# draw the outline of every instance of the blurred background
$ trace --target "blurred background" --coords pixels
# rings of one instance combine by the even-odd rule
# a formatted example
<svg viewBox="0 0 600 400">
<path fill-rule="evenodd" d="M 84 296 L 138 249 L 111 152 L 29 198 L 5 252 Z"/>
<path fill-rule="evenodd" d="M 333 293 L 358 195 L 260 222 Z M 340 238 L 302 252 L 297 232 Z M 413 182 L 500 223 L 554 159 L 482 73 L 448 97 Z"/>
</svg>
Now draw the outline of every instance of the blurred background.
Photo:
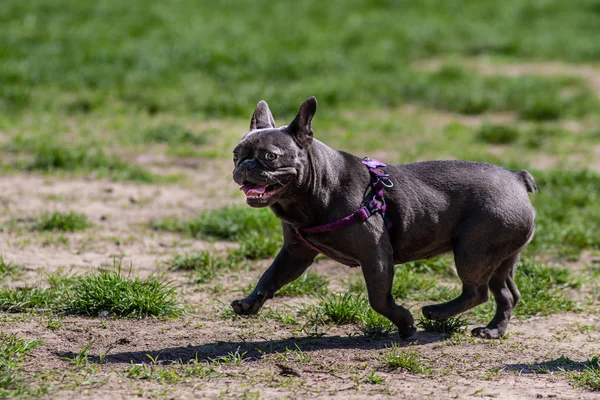
<svg viewBox="0 0 600 400">
<path fill-rule="evenodd" d="M 574 381 L 600 391 L 598 352 L 600 276 L 600 0 L 305 0 L 301 1 L 231 0 L 0 0 L 0 323 L 30 340 L 44 338 L 35 351 L 35 363 L 28 365 L 29 387 L 7 373 L 21 370 L 0 362 L 0 398 L 36 398 L 42 393 L 62 392 L 67 398 L 82 396 L 81 386 L 101 396 L 107 382 L 123 396 L 197 397 L 197 380 L 216 377 L 229 361 L 223 377 L 206 384 L 212 391 L 251 398 L 256 386 L 281 395 L 290 384 L 298 397 L 349 389 L 366 396 L 394 395 L 441 398 L 494 391 L 492 396 L 585 398 Z M 227 304 L 249 292 L 281 246 L 280 224 L 268 209 L 250 209 L 231 178 L 231 150 L 246 131 L 257 101 L 266 99 L 279 126 L 289 123 L 305 98 L 315 95 L 320 103 L 313 125 L 316 137 L 332 147 L 395 164 L 434 159 L 480 160 L 531 172 L 540 190 L 531 197 L 537 211 L 537 231 L 515 276 L 522 295 L 508 341 L 478 342 L 464 334 L 466 325 L 486 323 L 493 313 L 493 301 L 475 309 L 449 329 L 418 323 L 428 331 L 408 353 L 392 345 L 394 326 L 369 308 L 360 272 L 321 258 L 301 279 L 283 289 L 258 318 L 237 320 Z M 449 256 L 397 266 L 392 295 L 418 315 L 420 306 L 453 298 L 460 290 Z M 374 348 L 411 361 L 415 374 L 389 375 Z M 196 359 L 196 367 L 147 364 L 149 351 L 164 362 Z M 303 374 L 299 379 L 275 372 L 283 359 Z M 87 350 L 101 358 L 110 352 L 116 363 L 88 363 Z M 270 355 L 244 345 L 261 340 Z M 455 331 L 448 347 L 435 343 Z M 0 345 L 0 361 L 12 358 Z M 305 373 L 303 362 L 320 374 Z M 72 364 L 59 355 L 74 354 Z M 368 344 L 354 350 L 356 339 Z M 149 316 L 159 319 L 118 319 Z M 315 362 L 300 349 L 310 350 Z"/>
<path fill-rule="evenodd" d="M 556 237 L 555 244 L 572 240 L 596 247 L 600 241 L 596 226 L 581 227 L 578 221 L 590 221 L 587 206 L 597 203 L 596 171 L 600 168 L 599 94 L 600 90 L 600 2 L 595 0 L 467 1 L 235 1 L 146 1 L 4 0 L 0 9 L 0 130 L 3 150 L 2 165 L 6 173 L 24 171 L 150 183 L 184 181 L 201 166 L 214 166 L 220 182 L 228 182 L 230 151 L 246 128 L 257 100 L 267 100 L 279 125 L 288 123 L 303 100 L 312 94 L 320 100 L 315 126 L 316 136 L 334 147 L 396 163 L 428 159 L 470 159 L 535 170 L 541 192 L 558 201 L 546 184 L 570 195 L 581 193 L 574 207 L 555 205 L 554 220 L 575 226 Z"/>
</svg>

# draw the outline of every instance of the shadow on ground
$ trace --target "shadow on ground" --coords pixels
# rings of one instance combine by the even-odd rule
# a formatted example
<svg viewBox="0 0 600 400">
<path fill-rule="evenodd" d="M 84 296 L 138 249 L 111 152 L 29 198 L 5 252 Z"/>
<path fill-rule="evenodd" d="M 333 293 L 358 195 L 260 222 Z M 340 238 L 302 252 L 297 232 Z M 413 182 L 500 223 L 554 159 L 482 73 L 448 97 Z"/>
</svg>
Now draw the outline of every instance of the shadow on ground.
<svg viewBox="0 0 600 400">
<path fill-rule="evenodd" d="M 189 345 L 185 347 L 177 347 L 158 350 L 125 352 L 108 354 L 104 358 L 103 363 L 133 363 L 150 362 L 150 357 L 160 363 L 185 362 L 193 360 L 204 361 L 212 361 L 236 352 L 240 354 L 245 353 L 244 360 L 259 360 L 266 354 L 285 352 L 287 348 L 291 350 L 300 349 L 304 352 L 337 349 L 342 350 L 346 349 L 373 350 L 384 349 L 396 343 L 402 347 L 420 345 L 442 341 L 450 335 L 433 333 L 420 332 L 408 340 L 401 340 L 395 335 L 391 335 L 372 338 L 365 336 L 346 336 L 298 337 L 278 340 L 248 341 L 233 342 L 229 341 L 220 341 L 199 345 Z M 58 355 L 63 358 L 75 358 L 76 353 L 58 351 Z M 88 354 L 88 360 L 95 362 L 100 362 L 100 355 Z"/>
<path fill-rule="evenodd" d="M 531 374 L 548 373 L 568 371 L 583 371 L 588 364 L 587 360 L 581 362 L 572 360 L 564 356 L 560 356 L 559 358 L 543 362 L 530 364 L 511 364 L 504 367 L 505 370 L 516 372 L 522 374 Z"/>
</svg>

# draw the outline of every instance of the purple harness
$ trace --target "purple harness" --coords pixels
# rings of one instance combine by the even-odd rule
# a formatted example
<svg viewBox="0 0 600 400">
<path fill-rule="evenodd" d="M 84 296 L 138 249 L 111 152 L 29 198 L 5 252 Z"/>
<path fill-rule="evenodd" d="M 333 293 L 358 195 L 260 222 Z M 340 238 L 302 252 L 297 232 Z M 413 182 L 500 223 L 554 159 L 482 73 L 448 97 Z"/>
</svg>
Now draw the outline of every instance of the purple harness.
<svg viewBox="0 0 600 400">
<path fill-rule="evenodd" d="M 383 172 L 379 167 L 386 167 L 385 163 L 365 157 L 361 162 L 368 167 L 372 178 L 371 184 L 374 194 L 371 200 L 366 202 L 360 209 L 352 214 L 333 222 L 309 228 L 295 228 L 296 234 L 308 245 L 316 251 L 332 259 L 336 259 L 308 241 L 304 234 L 328 232 L 366 221 L 371 216 L 377 213 L 381 213 L 387 229 L 391 229 L 392 223 L 386 213 L 387 206 L 384 197 L 384 189 L 393 187 L 393 183 L 389 178 L 389 174 Z M 337 260 L 336 261 L 351 267 L 359 267 L 359 265 L 349 265 Z"/>
</svg>

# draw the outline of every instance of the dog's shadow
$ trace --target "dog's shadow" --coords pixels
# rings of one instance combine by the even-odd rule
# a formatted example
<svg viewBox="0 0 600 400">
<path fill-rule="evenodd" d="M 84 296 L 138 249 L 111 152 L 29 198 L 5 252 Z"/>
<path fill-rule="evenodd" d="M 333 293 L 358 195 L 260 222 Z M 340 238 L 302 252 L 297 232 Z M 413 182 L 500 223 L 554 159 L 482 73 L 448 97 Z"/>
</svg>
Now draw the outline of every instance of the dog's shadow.
<svg viewBox="0 0 600 400">
<path fill-rule="evenodd" d="M 342 350 L 347 349 L 380 350 L 391 346 L 395 343 L 402 347 L 420 345 L 442 341 L 450 336 L 444 334 L 420 332 L 408 340 L 401 340 L 395 335 L 388 335 L 372 338 L 365 336 L 314 336 L 292 338 L 276 340 L 248 341 L 220 341 L 199 345 L 189 345 L 185 347 L 166 348 L 159 350 L 124 352 L 116 353 L 108 351 L 106 355 L 99 355 L 87 354 L 88 359 L 93 362 L 116 363 L 139 363 L 152 361 L 164 364 L 175 362 L 189 362 L 193 360 L 210 362 L 237 353 L 247 360 L 260 360 L 265 354 L 281 353 L 290 350 L 299 350 L 306 352 L 337 349 Z M 59 352 L 58 355 L 65 358 L 72 358 L 78 355 L 71 352 Z"/>
<path fill-rule="evenodd" d="M 572 372 L 583 371 L 588 364 L 588 361 L 575 361 L 561 355 L 559 358 L 552 360 L 536 363 L 527 364 L 523 363 L 505 365 L 504 369 L 506 370 L 515 372 L 521 374 L 547 374 L 557 372 Z"/>
</svg>

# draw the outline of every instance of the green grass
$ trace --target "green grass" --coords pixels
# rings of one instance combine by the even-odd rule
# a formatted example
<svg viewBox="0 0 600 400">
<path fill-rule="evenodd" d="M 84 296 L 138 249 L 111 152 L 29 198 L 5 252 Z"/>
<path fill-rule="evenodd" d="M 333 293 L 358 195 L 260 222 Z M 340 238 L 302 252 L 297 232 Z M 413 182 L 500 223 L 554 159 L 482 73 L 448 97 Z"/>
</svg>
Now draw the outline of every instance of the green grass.
<svg viewBox="0 0 600 400">
<path fill-rule="evenodd" d="M 404 350 L 397 344 L 395 343 L 381 355 L 380 359 L 387 368 L 393 370 L 401 369 L 416 374 L 423 373 L 426 369 L 420 356 L 414 349 Z"/>
<path fill-rule="evenodd" d="M 84 230 L 92 225 L 87 216 L 82 214 L 71 211 L 64 213 L 57 211 L 50 213 L 44 213 L 38 218 L 33 227 L 35 230 L 44 231 L 56 231 L 71 232 Z"/>
<path fill-rule="evenodd" d="M 465 112 L 479 112 L 502 103 L 509 93 L 521 88 L 521 112 L 527 117 L 552 117 L 579 102 L 579 96 L 569 103 L 562 99 L 551 79 L 538 79 L 539 84 L 518 78 L 495 80 L 467 74 L 474 83 L 464 86 L 460 75 L 455 84 L 441 82 L 437 74 L 410 67 L 411 61 L 453 55 L 463 56 L 486 55 L 514 58 L 584 61 L 596 61 L 600 56 L 594 37 L 600 24 L 595 16 L 597 7 L 593 0 L 583 0 L 575 7 L 560 0 L 551 0 L 541 3 L 512 0 L 506 2 L 470 1 L 458 4 L 430 2 L 397 3 L 334 0 L 326 4 L 312 0 L 293 7 L 262 0 L 250 4 L 241 0 L 199 4 L 190 0 L 161 2 L 149 5 L 141 0 L 134 0 L 124 4 L 114 0 L 99 4 L 78 2 L 74 0 L 41 0 L 26 6 L 15 0 L 8 0 L 0 13 L 0 47 L 4 49 L 2 56 L 0 106 L 1 111 L 46 110 L 66 115 L 135 111 L 154 115 L 167 112 L 200 113 L 207 115 L 247 115 L 249 105 L 264 97 L 274 102 L 276 114 L 293 111 L 299 98 L 314 94 L 331 106 L 391 105 L 416 100 Z M 539 86 L 549 86 L 549 96 L 541 95 Z M 110 30 L 103 29 L 106 20 L 114 21 Z M 295 29 L 289 30 L 290 15 L 295 19 Z M 230 20 L 236 20 L 235 27 L 222 28 Z M 287 32 L 284 40 L 276 32 Z"/>
<path fill-rule="evenodd" d="M 462 316 L 456 316 L 444 321 L 439 321 L 431 320 L 423 318 L 419 319 L 417 325 L 425 331 L 428 332 L 435 332 L 439 333 L 452 334 L 456 332 L 462 332 L 466 330 L 468 323 Z"/>
<path fill-rule="evenodd" d="M 106 315 L 125 318 L 142 318 L 151 316 L 169 318 L 181 316 L 184 311 L 184 307 L 176 301 L 176 290 L 168 283 L 162 282 L 154 277 L 143 279 L 124 276 L 120 268 L 108 270 L 102 270 L 85 274 L 77 280 L 71 291 L 66 309 L 67 313 L 93 316 Z"/>
<path fill-rule="evenodd" d="M 36 287 L 10 288 L 4 288 L 0 289 L 0 310 L 3 310 L 13 312 L 23 312 L 29 309 L 50 309 L 56 306 L 60 303 L 60 295 L 51 289 Z"/>
<path fill-rule="evenodd" d="M 24 388 L 23 384 L 22 369 L 22 362 L 26 356 L 42 342 L 38 340 L 29 340 L 21 338 L 14 334 L 6 334 L 0 331 L 0 398 L 11 398 L 22 393 Z"/>
<path fill-rule="evenodd" d="M 598 355 L 594 355 L 593 357 L 588 360 L 582 372 L 581 373 L 572 375 L 572 379 L 574 379 L 577 384 L 586 388 L 593 391 L 600 391 L 600 358 Z"/>
<path fill-rule="evenodd" d="M 485 143 L 494 144 L 509 144 L 517 141 L 520 135 L 520 131 L 516 126 L 492 124 L 487 123 L 482 125 L 476 135 L 476 139 L 477 139 Z"/>
<path fill-rule="evenodd" d="M 328 293 L 327 289 L 329 281 L 320 275 L 310 271 L 304 273 L 301 277 L 286 285 L 277 292 L 277 295 L 284 296 L 301 296 L 305 295 L 314 296 L 322 296 Z"/>
<path fill-rule="evenodd" d="M 360 320 L 361 324 L 361 329 L 365 335 L 373 337 L 384 335 L 392 333 L 397 332 L 397 327 L 388 319 L 382 315 L 370 308 L 363 310 Z"/>
<path fill-rule="evenodd" d="M 409 269 L 410 265 L 399 265 L 395 267 L 394 279 L 392 287 L 392 294 L 395 299 L 401 299 L 420 297 L 434 288 L 436 284 L 435 278 L 430 274 L 413 272 L 413 271 Z"/>
<path fill-rule="evenodd" d="M 233 271 L 237 271 L 246 267 L 246 263 L 234 252 L 230 252 L 225 258 L 208 251 L 195 252 L 197 253 L 176 254 L 170 262 L 172 270 L 179 270 L 192 271 L 195 283 L 208 283 L 216 276 Z"/>
<path fill-rule="evenodd" d="M 94 174 L 100 177 L 107 177 L 116 181 L 131 181 L 145 183 L 174 180 L 175 176 L 159 177 L 143 167 L 126 162 L 114 155 L 109 155 L 103 147 L 89 143 L 73 145 L 59 142 L 52 136 L 43 136 L 39 138 L 28 138 L 18 135 L 6 149 L 11 152 L 30 156 L 16 163 L 15 168 L 31 171 L 37 171 L 49 173 L 54 172 L 64 172 Z"/>
<path fill-rule="evenodd" d="M 527 252 L 543 253 L 573 259 L 578 259 L 582 249 L 600 249 L 600 195 L 600 176 L 595 172 L 587 170 L 555 170 L 544 172 L 537 171 L 534 175 L 540 192 L 533 197 L 537 213 L 536 234 L 528 248 Z"/>
<path fill-rule="evenodd" d="M 364 296 L 349 292 L 342 294 L 329 294 L 320 298 L 317 304 L 313 306 L 309 306 L 306 312 L 309 316 L 309 320 L 313 323 L 322 324 L 332 324 L 341 325 L 361 322 L 363 314 L 369 305 Z"/>
<path fill-rule="evenodd" d="M 170 283 L 161 281 L 153 276 L 146 279 L 131 278 L 123 274 L 120 265 L 116 264 L 112 269 L 102 269 L 79 276 L 65 274 L 61 271 L 47 276 L 47 287 L 41 285 L 18 288 L 0 288 L 0 310 L 15 312 L 23 312 L 30 309 L 47 311 L 57 313 L 77 314 L 93 316 L 109 316 L 123 318 L 136 318 L 153 317 L 168 318 L 177 317 L 183 314 L 185 310 L 183 306 L 176 301 L 176 291 Z"/>
<path fill-rule="evenodd" d="M 526 259 L 517 264 L 515 280 L 521 294 L 521 299 L 514 311 L 516 317 L 527 318 L 537 315 L 548 315 L 577 309 L 577 303 L 565 295 L 567 290 L 579 286 L 579 280 L 573 276 L 567 268 L 547 267 L 531 260 Z M 492 316 L 495 309 L 495 304 L 492 297 L 486 304 L 478 307 L 474 311 L 477 319 L 481 321 L 488 321 Z"/>
<path fill-rule="evenodd" d="M 19 267 L 7 261 L 3 255 L 0 255 L 0 282 L 2 282 L 5 278 L 13 276 L 19 273 Z"/>
<path fill-rule="evenodd" d="M 262 259 L 275 256 L 282 245 L 281 223 L 269 209 L 253 209 L 245 205 L 234 205 L 215 210 L 207 210 L 198 217 L 183 221 L 175 218 L 167 218 L 150 221 L 149 226 L 153 230 L 176 232 L 195 237 L 211 238 L 240 241 L 240 248 L 234 252 L 240 257 L 251 259 Z"/>
<path fill-rule="evenodd" d="M 171 146 L 186 145 L 201 145 L 207 143 L 207 137 L 204 135 L 198 135 L 191 132 L 184 127 L 175 123 L 169 123 L 156 126 L 148 129 L 143 132 L 142 139 L 142 143 L 152 144 L 153 143 L 165 143 Z"/>
</svg>

